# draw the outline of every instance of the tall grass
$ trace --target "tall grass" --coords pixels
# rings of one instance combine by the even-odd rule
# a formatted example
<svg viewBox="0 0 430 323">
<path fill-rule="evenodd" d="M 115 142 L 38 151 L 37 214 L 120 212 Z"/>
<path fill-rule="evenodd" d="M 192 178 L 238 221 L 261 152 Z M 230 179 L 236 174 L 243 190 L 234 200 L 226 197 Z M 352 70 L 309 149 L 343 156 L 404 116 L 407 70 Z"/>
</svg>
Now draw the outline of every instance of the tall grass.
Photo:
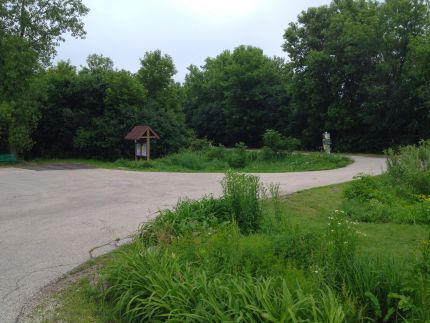
<svg viewBox="0 0 430 323">
<path fill-rule="evenodd" d="M 173 210 L 166 210 L 160 211 L 159 215 L 151 222 L 143 224 L 141 228 L 141 237 L 146 245 L 168 244 L 179 237 L 187 235 L 192 235 L 205 234 L 225 223 L 231 222 L 231 216 L 227 205 L 220 199 L 216 199 L 211 196 L 207 196 L 197 201 L 189 200 L 183 200 L 179 202 Z"/>
<path fill-rule="evenodd" d="M 343 306 L 330 288 L 325 288 L 312 293 L 306 293 L 298 286 L 290 287 L 284 278 L 257 278 L 247 275 L 216 274 L 211 277 L 191 264 L 163 249 L 149 249 L 143 250 L 136 245 L 134 248 L 122 253 L 117 261 L 125 266 L 112 265 L 105 270 L 110 274 L 104 277 L 109 286 L 105 292 L 108 299 L 114 302 L 114 309 L 123 322 L 165 321 L 222 322 L 297 322 L 301 321 L 328 322 L 345 322 L 345 315 Z"/>
</svg>

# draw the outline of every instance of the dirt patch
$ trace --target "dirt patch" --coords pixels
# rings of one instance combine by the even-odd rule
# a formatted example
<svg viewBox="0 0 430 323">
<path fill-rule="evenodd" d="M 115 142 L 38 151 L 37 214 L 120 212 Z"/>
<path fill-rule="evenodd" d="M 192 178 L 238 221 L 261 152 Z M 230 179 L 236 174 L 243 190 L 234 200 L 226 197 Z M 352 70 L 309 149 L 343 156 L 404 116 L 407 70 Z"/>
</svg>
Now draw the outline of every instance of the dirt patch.
<svg viewBox="0 0 430 323">
<path fill-rule="evenodd" d="M 14 166 L 17 168 L 36 171 L 45 171 L 64 170 L 75 170 L 90 169 L 94 169 L 95 167 L 88 165 L 76 163 L 60 163 L 58 164 L 49 164 L 31 165 L 21 164 Z"/>
<path fill-rule="evenodd" d="M 59 310 L 63 305 L 58 297 L 59 294 L 78 282 L 83 279 L 88 279 L 91 284 L 95 286 L 98 279 L 98 273 L 102 265 L 96 262 L 89 262 L 80 266 L 57 280 L 42 288 L 32 300 L 23 306 L 16 320 L 17 323 L 32 323 L 53 322 L 57 322 L 56 315 Z"/>
</svg>

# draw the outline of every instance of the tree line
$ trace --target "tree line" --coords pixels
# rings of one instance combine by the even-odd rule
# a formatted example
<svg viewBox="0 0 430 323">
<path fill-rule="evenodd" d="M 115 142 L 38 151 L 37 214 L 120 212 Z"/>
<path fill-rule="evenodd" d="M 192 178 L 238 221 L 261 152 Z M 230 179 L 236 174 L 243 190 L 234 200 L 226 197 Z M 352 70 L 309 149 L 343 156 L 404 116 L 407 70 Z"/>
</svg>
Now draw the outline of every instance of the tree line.
<svg viewBox="0 0 430 323">
<path fill-rule="evenodd" d="M 207 58 L 203 66 L 190 66 L 183 85 L 173 80 L 177 70 L 171 57 L 156 50 L 145 54 L 137 73 L 116 69 L 110 58 L 99 55 L 89 55 L 86 66 L 78 68 L 66 61 L 50 66 L 56 47 L 67 30 L 77 37 L 85 36 L 82 18 L 90 10 L 79 0 L 13 0 L 0 3 L 0 153 L 8 151 L 32 157 L 91 157 L 113 159 L 128 155 L 132 147 L 122 139 L 135 124 L 150 124 L 162 137 L 154 147 L 158 155 L 168 154 L 187 146 L 195 137 L 206 138 L 217 144 L 229 146 L 242 142 L 251 147 L 259 147 L 266 129 L 274 129 L 286 136 L 298 138 L 305 149 L 318 149 L 321 145 L 321 136 L 324 131 L 331 131 L 336 151 L 380 152 L 385 148 L 413 143 L 430 137 L 430 4 L 425 0 L 388 0 L 384 2 L 361 0 L 334 0 L 330 5 L 310 8 L 299 15 L 297 22 L 290 23 L 284 33 L 283 48 L 288 59 L 267 56 L 261 49 L 250 46 L 240 46 L 233 50 L 227 50 L 212 58 Z"/>
</svg>

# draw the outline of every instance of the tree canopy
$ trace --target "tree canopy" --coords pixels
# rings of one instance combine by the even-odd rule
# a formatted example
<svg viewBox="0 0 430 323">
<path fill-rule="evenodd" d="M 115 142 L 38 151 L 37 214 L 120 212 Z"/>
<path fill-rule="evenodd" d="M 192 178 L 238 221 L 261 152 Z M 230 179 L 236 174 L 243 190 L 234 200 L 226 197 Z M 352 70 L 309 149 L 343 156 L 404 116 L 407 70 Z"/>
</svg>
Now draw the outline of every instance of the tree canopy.
<svg viewBox="0 0 430 323">
<path fill-rule="evenodd" d="M 184 85 L 186 96 L 185 110 L 188 122 L 196 131 L 198 135 L 203 136 L 222 144 L 229 145 L 242 141 L 251 146 L 258 146 L 261 142 L 261 136 L 267 128 L 284 129 L 288 121 L 287 112 L 289 100 L 286 89 L 286 67 L 283 60 L 279 58 L 268 58 L 259 47 L 241 46 L 232 51 L 225 51 L 215 58 L 208 58 L 202 68 L 191 66 Z"/>
<path fill-rule="evenodd" d="M 124 140 L 125 135 L 136 125 L 143 124 L 151 125 L 161 137 L 158 143 L 153 147 L 155 155 L 160 155 L 176 151 L 185 145 L 189 132 L 186 128 L 184 114 L 175 104 L 179 104 L 175 98 L 177 86 L 169 76 L 168 86 L 158 90 L 156 98 L 151 97 L 139 76 L 123 70 L 115 70 L 111 59 L 100 55 L 89 55 L 87 65 L 79 71 L 68 62 L 60 62 L 55 67 L 48 69 L 44 76 L 44 80 L 47 90 L 45 98 L 40 103 L 41 118 L 33 137 L 37 142 L 32 152 L 34 156 L 90 157 L 95 158 L 113 159 L 131 155 L 132 144 Z M 142 66 L 141 73 L 146 69 L 152 70 L 154 61 Z"/>
<path fill-rule="evenodd" d="M 82 2 L 82 0 L 7 0 L 1 2 L 1 26 L 3 31 L 6 35 L 19 37 L 26 40 L 31 49 L 38 53 L 40 58 L 47 64 L 56 52 L 56 46 L 62 41 L 64 41 L 63 34 L 67 32 L 74 37 L 83 37 L 86 33 L 84 29 L 84 24 L 81 18 L 87 14 L 89 10 Z"/>
<path fill-rule="evenodd" d="M 385 2 L 379 2 L 360 0 L 335 0 L 330 5 L 310 9 L 300 15 L 297 23 L 291 23 L 284 35 L 285 41 L 283 47 L 290 57 L 291 80 L 289 84 L 296 127 L 296 135 L 302 137 L 309 147 L 315 147 L 320 141 L 320 134 L 326 130 L 331 131 L 336 139 L 338 149 L 354 151 L 379 151 L 392 145 L 412 143 L 429 136 L 429 106 L 425 99 L 429 69 L 425 70 L 424 58 L 428 52 L 429 20 L 429 4 L 423 0 L 389 0 Z"/>
<path fill-rule="evenodd" d="M 0 73 L 1 77 L 0 88 L 0 150 L 6 150 L 7 145 L 12 153 L 21 153 L 30 150 L 34 143 L 32 133 L 37 124 L 40 115 L 38 105 L 39 97 L 45 95 L 39 76 L 43 65 L 49 64 L 50 60 L 55 53 L 55 49 L 59 42 L 63 40 L 63 33 L 68 32 L 77 38 L 85 35 L 81 18 L 89 11 L 80 0 L 8 0 L 0 2 Z"/>
</svg>

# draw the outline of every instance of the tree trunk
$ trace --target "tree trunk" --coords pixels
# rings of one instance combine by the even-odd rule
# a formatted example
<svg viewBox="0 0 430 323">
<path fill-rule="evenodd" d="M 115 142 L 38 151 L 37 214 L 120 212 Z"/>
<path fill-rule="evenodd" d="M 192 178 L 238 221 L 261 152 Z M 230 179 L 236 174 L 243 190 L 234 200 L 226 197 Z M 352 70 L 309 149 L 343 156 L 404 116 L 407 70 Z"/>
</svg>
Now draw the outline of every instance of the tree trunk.
<svg viewBox="0 0 430 323">
<path fill-rule="evenodd" d="M 22 0 L 21 4 L 20 13 L 20 37 L 24 39 L 26 27 L 25 16 L 25 10 L 26 0 Z"/>
</svg>

